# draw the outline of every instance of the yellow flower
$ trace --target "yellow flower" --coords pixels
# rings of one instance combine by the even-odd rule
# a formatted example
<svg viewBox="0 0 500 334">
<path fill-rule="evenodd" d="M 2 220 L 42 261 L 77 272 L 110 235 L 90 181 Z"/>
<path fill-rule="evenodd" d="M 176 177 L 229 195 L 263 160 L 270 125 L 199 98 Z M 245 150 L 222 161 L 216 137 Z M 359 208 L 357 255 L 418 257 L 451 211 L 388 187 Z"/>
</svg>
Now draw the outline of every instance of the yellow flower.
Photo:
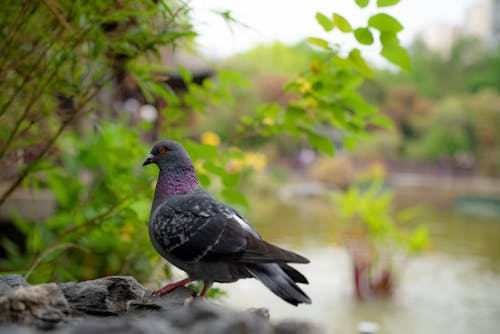
<svg viewBox="0 0 500 334">
<path fill-rule="evenodd" d="M 228 163 L 226 167 L 226 170 L 230 173 L 236 173 L 241 171 L 244 166 L 244 164 L 242 160 L 240 159 L 236 159 L 232 158 Z"/>
<path fill-rule="evenodd" d="M 262 121 L 263 124 L 269 126 L 270 126 L 274 125 L 274 121 L 273 119 L 269 117 L 265 117 Z"/>
<path fill-rule="evenodd" d="M 244 165 L 252 168 L 256 170 L 256 171 L 260 171 L 266 167 L 267 163 L 267 159 L 266 155 L 259 153 L 252 152 L 247 154 L 244 158 Z"/>
<path fill-rule="evenodd" d="M 213 146 L 219 146 L 221 141 L 219 136 L 214 132 L 210 131 L 207 131 L 202 134 L 201 139 L 202 143 L 205 144 Z"/>
<path fill-rule="evenodd" d="M 296 83 L 300 85 L 299 90 L 302 94 L 304 94 L 312 91 L 312 86 L 311 82 L 308 81 L 302 77 L 298 77 L 296 80 Z"/>
<path fill-rule="evenodd" d="M 312 91 L 312 86 L 310 82 L 309 81 L 305 81 L 301 86 L 299 89 L 302 94 L 308 93 L 308 92 Z"/>
<path fill-rule="evenodd" d="M 201 159 L 194 162 L 195 169 L 200 173 L 205 174 L 207 173 L 204 167 L 204 160 Z"/>
<path fill-rule="evenodd" d="M 306 80 L 302 77 L 297 77 L 295 81 L 297 84 L 303 84 L 305 81 Z"/>
</svg>

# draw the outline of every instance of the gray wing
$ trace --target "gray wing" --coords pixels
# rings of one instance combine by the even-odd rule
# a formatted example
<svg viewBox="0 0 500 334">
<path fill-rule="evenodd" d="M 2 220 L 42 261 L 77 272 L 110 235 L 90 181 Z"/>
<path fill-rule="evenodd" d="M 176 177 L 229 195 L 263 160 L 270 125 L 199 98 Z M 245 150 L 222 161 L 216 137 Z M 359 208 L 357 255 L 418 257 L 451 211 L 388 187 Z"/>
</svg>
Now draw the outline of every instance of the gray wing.
<svg viewBox="0 0 500 334">
<path fill-rule="evenodd" d="M 308 263 L 307 259 L 297 254 L 280 248 L 263 241 L 255 230 L 233 209 L 216 200 L 203 190 L 185 195 L 175 196 L 164 203 L 154 214 L 151 220 L 153 237 L 162 250 L 184 261 L 192 262 L 205 261 L 223 261 L 247 263 L 285 262 Z"/>
</svg>

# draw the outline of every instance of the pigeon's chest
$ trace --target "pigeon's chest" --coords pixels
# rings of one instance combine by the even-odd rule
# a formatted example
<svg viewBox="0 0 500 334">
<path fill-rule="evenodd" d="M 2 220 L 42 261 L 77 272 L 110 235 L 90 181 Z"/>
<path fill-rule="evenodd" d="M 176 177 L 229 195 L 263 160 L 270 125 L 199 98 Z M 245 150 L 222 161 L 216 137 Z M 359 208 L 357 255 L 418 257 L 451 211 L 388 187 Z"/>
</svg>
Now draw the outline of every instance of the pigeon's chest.
<svg viewBox="0 0 500 334">
<path fill-rule="evenodd" d="M 161 246 L 164 250 L 168 251 L 185 242 L 193 231 L 195 227 L 192 223 L 192 219 L 188 216 L 171 214 L 166 215 L 161 213 L 158 213 L 152 217 L 149 223 L 149 233 L 152 240 Z"/>
<path fill-rule="evenodd" d="M 190 206 L 190 210 L 182 209 L 187 203 L 175 203 L 177 206 L 169 205 L 164 205 L 154 212 L 149 223 L 149 232 L 151 240 L 157 249 L 162 255 L 166 252 L 169 252 L 179 246 L 184 244 L 188 241 L 197 233 L 210 223 L 211 218 L 211 214 L 202 210 L 196 210 L 196 206 Z M 162 251 L 158 250 L 159 247 Z"/>
</svg>

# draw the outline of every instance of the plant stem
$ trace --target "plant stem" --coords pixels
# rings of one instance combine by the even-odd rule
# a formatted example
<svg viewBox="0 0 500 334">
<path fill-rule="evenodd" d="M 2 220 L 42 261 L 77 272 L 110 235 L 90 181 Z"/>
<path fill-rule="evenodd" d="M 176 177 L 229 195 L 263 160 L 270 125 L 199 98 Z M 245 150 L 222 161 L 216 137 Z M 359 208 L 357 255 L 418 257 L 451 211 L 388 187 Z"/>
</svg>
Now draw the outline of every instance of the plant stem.
<svg viewBox="0 0 500 334">
<path fill-rule="evenodd" d="M 128 198 L 123 198 L 107 209 L 81 224 L 76 225 L 69 227 L 62 233 L 44 250 L 37 255 L 31 263 L 27 269 L 25 275 L 24 275 L 26 279 L 33 271 L 42 261 L 44 257 L 55 250 L 59 248 L 67 248 L 70 246 L 64 247 L 61 246 L 68 245 L 73 245 L 73 247 L 79 247 L 75 244 L 69 243 L 59 244 L 64 238 L 73 233 L 80 230 L 97 224 L 104 218 L 108 215 L 112 213 L 115 209 L 124 203 Z"/>
</svg>

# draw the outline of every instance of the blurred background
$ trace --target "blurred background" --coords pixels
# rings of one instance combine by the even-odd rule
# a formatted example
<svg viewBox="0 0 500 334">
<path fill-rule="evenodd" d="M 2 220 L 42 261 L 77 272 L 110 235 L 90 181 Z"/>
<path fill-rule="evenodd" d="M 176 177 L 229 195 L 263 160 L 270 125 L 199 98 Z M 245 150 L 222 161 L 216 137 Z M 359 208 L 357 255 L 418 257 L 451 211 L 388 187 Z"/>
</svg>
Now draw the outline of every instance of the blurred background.
<svg viewBox="0 0 500 334">
<path fill-rule="evenodd" d="M 156 139 L 178 139 L 192 155 L 202 185 L 219 198 L 240 210 L 267 240 L 307 256 L 312 263 L 298 266 L 311 283 L 303 289 L 313 298 L 312 306 L 289 307 L 254 279 L 212 288 L 211 295 L 218 302 L 238 308 L 269 307 L 272 319 L 295 318 L 317 322 L 333 333 L 379 332 L 384 333 L 498 333 L 500 319 L 500 0 L 420 1 L 413 0 L 273 1 L 230 1 L 125 0 L 84 2 L 58 1 L 6 1 L 0 11 L 0 273 L 22 273 L 30 283 L 92 279 L 108 275 L 132 275 L 151 289 L 185 275 L 161 260 L 150 245 L 147 226 L 157 171 L 140 167 Z"/>
</svg>

